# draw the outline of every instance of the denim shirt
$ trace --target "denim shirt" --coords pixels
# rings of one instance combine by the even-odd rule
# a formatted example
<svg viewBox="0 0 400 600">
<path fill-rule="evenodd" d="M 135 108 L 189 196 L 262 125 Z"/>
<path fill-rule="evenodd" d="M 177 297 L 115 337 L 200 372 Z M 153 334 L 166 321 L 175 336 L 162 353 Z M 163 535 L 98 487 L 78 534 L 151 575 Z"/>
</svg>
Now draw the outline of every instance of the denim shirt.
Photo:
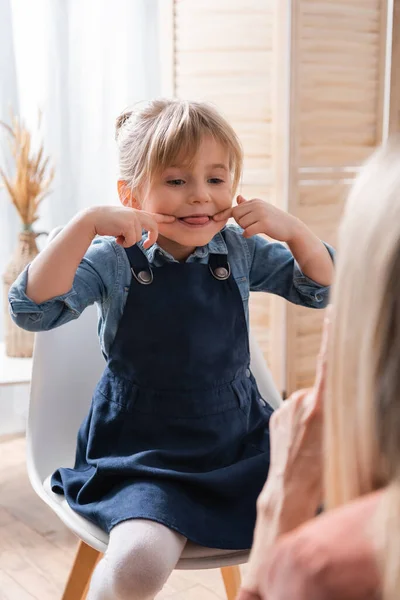
<svg viewBox="0 0 400 600">
<path fill-rule="evenodd" d="M 26 294 L 29 265 L 20 275 L 10 289 L 9 298 L 11 316 L 18 326 L 31 331 L 40 331 L 52 329 L 78 317 L 87 306 L 96 302 L 99 316 L 98 331 L 102 351 L 107 359 L 123 312 L 132 277 L 128 258 L 124 249 L 112 237 L 97 237 L 92 243 L 78 267 L 71 291 L 39 304 L 32 301 Z M 313 308 L 323 308 L 328 304 L 329 287 L 322 286 L 304 275 L 289 249 L 281 243 L 268 241 L 257 235 L 247 239 L 242 236 L 242 229 L 232 224 L 224 228 L 225 239 L 220 232 L 205 246 L 199 247 L 188 257 L 187 262 L 207 263 L 210 253 L 228 255 L 232 273 L 240 291 L 247 323 L 249 318 L 249 291 L 267 292 L 281 296 L 293 303 Z M 139 245 L 152 266 L 159 267 L 176 260 L 156 244 L 148 249 L 143 248 L 145 234 Z M 326 244 L 328 252 L 334 259 L 334 250 Z"/>
</svg>

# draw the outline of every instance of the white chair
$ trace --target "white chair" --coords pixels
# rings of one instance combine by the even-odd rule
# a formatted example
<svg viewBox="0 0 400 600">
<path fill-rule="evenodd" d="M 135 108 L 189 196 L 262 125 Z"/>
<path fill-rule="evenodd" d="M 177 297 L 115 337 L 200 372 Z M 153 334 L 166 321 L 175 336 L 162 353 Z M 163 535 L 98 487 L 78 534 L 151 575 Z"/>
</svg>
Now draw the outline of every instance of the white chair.
<svg viewBox="0 0 400 600">
<path fill-rule="evenodd" d="M 27 433 L 27 465 L 29 477 L 34 490 L 65 524 L 81 540 L 73 567 L 62 598 L 64 600 L 85 600 L 92 572 L 99 557 L 107 549 L 108 535 L 103 531 L 72 511 L 63 496 L 55 495 L 50 488 L 50 476 L 59 466 L 73 466 L 77 431 L 89 407 L 93 391 L 105 365 L 97 338 L 97 310 L 92 306 L 84 311 L 79 319 L 54 330 L 37 334 L 34 351 L 32 380 Z M 221 568 L 228 599 L 234 600 L 240 584 L 240 573 L 238 565 L 247 562 L 248 552 L 209 550 L 188 543 L 176 568 L 187 569 Z M 261 352 L 252 339 L 252 370 L 257 380 L 262 395 L 275 407 L 279 405 L 281 400 L 263 359 Z"/>
</svg>

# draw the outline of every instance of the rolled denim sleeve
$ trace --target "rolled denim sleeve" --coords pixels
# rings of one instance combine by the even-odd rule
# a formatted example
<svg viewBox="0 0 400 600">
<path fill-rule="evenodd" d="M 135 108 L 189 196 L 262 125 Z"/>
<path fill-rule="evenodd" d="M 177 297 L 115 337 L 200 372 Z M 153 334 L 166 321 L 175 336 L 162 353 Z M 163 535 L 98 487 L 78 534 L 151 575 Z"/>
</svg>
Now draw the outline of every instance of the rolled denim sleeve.
<svg viewBox="0 0 400 600">
<path fill-rule="evenodd" d="M 326 307 L 329 299 L 330 286 L 322 286 L 305 275 L 289 249 L 281 243 L 271 242 L 260 236 L 254 236 L 248 239 L 251 259 L 250 277 L 250 290 L 267 292 L 281 296 L 292 303 L 318 309 Z M 334 259 L 334 251 L 332 247 L 324 243 L 333 261 Z"/>
<path fill-rule="evenodd" d="M 111 239 L 105 238 L 95 238 L 81 262 L 76 272 L 71 290 L 64 294 L 53 298 L 40 304 L 36 304 L 26 295 L 26 291 L 29 274 L 29 264 L 10 288 L 9 295 L 10 314 L 15 323 L 22 328 L 31 331 L 42 331 L 52 329 L 79 317 L 86 307 L 96 302 L 103 302 L 109 298 L 117 286 L 121 271 L 119 259 Z"/>
</svg>

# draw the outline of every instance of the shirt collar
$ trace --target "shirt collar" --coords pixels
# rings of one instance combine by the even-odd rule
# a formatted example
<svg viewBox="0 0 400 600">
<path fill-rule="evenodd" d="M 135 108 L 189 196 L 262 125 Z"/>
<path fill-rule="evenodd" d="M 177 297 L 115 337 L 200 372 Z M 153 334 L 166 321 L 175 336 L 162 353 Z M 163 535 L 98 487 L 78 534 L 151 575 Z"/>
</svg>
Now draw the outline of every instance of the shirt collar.
<svg viewBox="0 0 400 600">
<path fill-rule="evenodd" d="M 211 254 L 215 254 L 228 255 L 228 249 L 225 240 L 221 232 L 218 232 L 207 245 L 197 247 L 192 254 L 188 257 L 187 262 L 189 262 L 191 258 L 204 258 Z M 144 242 L 148 234 L 144 234 L 141 241 L 138 244 L 150 263 L 154 263 L 158 257 L 167 262 L 177 262 L 172 255 L 160 247 L 157 243 L 153 244 L 150 248 L 146 249 L 143 246 Z"/>
</svg>

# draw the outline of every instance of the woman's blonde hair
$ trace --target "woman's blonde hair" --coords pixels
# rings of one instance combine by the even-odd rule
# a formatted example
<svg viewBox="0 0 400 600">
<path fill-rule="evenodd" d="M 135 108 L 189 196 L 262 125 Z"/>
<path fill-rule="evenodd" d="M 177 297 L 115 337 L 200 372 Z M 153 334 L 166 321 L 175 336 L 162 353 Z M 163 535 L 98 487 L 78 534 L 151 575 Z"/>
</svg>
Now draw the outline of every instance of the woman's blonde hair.
<svg viewBox="0 0 400 600">
<path fill-rule="evenodd" d="M 376 151 L 363 169 L 354 186 L 346 206 L 339 233 L 336 279 L 332 297 L 333 308 L 326 394 L 325 457 L 325 486 L 327 507 L 331 509 L 388 484 L 388 489 L 377 515 L 377 524 L 383 537 L 381 552 L 385 600 L 397 599 L 400 588 L 400 146 L 399 139 L 394 139 Z"/>
<path fill-rule="evenodd" d="M 132 191 L 137 189 L 147 180 L 151 181 L 155 175 L 183 158 L 190 163 L 194 160 L 200 144 L 205 136 L 213 136 L 229 153 L 229 165 L 232 175 L 232 192 L 235 193 L 241 177 L 243 158 L 241 145 L 233 129 L 214 107 L 205 103 L 178 100 L 158 99 L 125 111 L 116 120 L 116 138 L 119 150 L 120 178 L 125 181 Z"/>
</svg>

